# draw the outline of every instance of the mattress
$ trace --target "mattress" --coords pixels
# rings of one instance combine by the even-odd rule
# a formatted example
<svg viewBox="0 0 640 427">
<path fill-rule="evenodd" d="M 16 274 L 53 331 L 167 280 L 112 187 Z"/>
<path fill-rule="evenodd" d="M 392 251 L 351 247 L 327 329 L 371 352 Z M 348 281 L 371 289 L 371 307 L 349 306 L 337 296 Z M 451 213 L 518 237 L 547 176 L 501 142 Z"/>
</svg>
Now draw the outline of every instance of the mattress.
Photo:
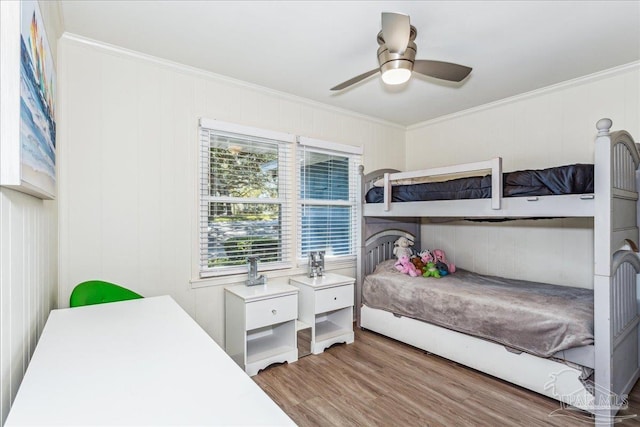
<svg viewBox="0 0 640 427">
<path fill-rule="evenodd" d="M 378 265 L 375 271 L 365 278 L 362 289 L 363 303 L 370 307 L 428 322 L 453 330 L 493 341 L 515 350 L 522 351 L 541 357 L 552 357 L 555 353 L 571 348 L 593 344 L 593 290 L 482 275 L 460 269 L 453 274 L 438 279 L 434 278 L 413 277 L 400 273 L 394 268 L 395 260 L 388 260 Z"/>
<path fill-rule="evenodd" d="M 578 194 L 594 193 L 594 166 L 590 164 L 574 164 L 538 170 L 526 170 L 503 173 L 503 197 L 515 197 Z M 491 174 L 480 177 L 468 177 L 439 182 L 430 182 L 406 185 L 393 185 L 392 190 L 392 202 L 406 202 L 417 201 L 491 198 Z M 373 187 L 367 192 L 365 199 L 367 203 L 383 203 L 384 187 Z"/>
</svg>

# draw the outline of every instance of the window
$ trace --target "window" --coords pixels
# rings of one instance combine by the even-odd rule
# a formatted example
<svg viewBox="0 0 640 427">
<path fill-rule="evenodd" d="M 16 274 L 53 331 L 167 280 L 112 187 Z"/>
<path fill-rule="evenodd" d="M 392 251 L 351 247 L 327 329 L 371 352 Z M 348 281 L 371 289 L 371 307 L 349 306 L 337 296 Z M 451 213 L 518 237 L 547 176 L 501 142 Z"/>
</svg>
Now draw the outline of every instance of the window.
<svg viewBox="0 0 640 427">
<path fill-rule="evenodd" d="M 360 162 L 359 148 L 315 140 L 301 137 L 298 153 L 299 168 L 298 173 L 298 243 L 297 252 L 299 257 L 306 258 L 310 251 L 324 250 L 327 258 L 347 257 L 352 258 L 356 255 L 357 221 L 358 215 L 356 198 L 357 184 L 357 168 Z"/>
<path fill-rule="evenodd" d="M 246 274 L 248 256 L 259 256 L 261 271 L 292 268 L 296 258 L 304 265 L 310 251 L 324 250 L 327 260 L 354 260 L 356 251 L 358 215 L 357 192 L 357 169 L 360 163 L 361 148 L 301 137 L 296 145 L 294 135 L 235 125 L 214 120 L 200 119 L 200 159 L 199 268 L 201 277 Z M 297 159 L 297 168 L 293 164 L 293 159 Z"/>
<path fill-rule="evenodd" d="M 292 262 L 291 248 L 292 198 L 290 181 L 291 171 L 289 164 L 290 153 L 294 139 L 291 135 L 264 131 L 201 119 L 200 255 L 200 271 L 202 277 L 246 272 L 246 259 L 250 256 L 259 256 L 261 269 L 290 267 Z"/>
</svg>

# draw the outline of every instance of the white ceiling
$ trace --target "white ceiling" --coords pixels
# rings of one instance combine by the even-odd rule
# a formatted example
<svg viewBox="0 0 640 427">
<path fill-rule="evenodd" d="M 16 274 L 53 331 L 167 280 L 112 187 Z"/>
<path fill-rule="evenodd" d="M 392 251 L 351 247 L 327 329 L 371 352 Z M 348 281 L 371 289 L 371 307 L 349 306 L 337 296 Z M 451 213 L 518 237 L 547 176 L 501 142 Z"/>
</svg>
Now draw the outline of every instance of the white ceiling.
<svg viewBox="0 0 640 427">
<path fill-rule="evenodd" d="M 61 1 L 65 31 L 255 84 L 403 125 L 409 125 L 607 69 L 640 60 L 640 1 L 266 1 Z M 432 59 L 458 63 L 473 67 L 471 75 L 461 84 L 454 84 L 414 74 L 412 79 L 400 87 L 386 87 L 378 74 L 339 93 L 330 92 L 330 87 L 376 67 L 377 36 L 382 11 L 407 13 L 417 30 L 418 59 Z"/>
</svg>

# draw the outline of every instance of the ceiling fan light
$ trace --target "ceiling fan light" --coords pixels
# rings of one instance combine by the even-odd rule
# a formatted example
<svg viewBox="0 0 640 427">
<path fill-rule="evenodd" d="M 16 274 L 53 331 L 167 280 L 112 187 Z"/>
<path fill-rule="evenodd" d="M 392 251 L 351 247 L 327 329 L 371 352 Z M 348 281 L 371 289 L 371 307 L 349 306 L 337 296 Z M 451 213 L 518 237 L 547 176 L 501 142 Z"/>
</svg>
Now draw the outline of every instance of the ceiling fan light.
<svg viewBox="0 0 640 427">
<path fill-rule="evenodd" d="M 410 79 L 411 74 L 411 70 L 404 68 L 395 68 L 393 69 L 388 69 L 382 73 L 382 79 L 385 84 L 391 85 L 395 85 L 402 84 L 406 82 Z"/>
</svg>

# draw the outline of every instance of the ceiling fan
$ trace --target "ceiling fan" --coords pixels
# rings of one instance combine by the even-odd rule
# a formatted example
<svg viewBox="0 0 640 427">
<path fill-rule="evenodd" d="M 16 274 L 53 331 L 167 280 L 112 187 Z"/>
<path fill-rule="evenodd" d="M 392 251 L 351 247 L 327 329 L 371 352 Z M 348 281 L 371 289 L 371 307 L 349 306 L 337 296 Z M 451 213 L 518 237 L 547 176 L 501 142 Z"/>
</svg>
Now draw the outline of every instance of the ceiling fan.
<svg viewBox="0 0 640 427">
<path fill-rule="evenodd" d="M 410 24 L 409 16 L 405 14 L 382 12 L 382 28 L 377 37 L 377 41 L 380 46 L 377 52 L 379 67 L 348 80 L 332 88 L 332 91 L 342 90 L 380 71 L 382 75 L 383 82 L 390 85 L 402 84 L 409 80 L 412 71 L 428 76 L 444 80 L 459 82 L 469 75 L 473 68 L 457 64 L 431 60 L 415 60 L 417 47 L 414 41 L 417 34 L 416 28 Z"/>
</svg>

